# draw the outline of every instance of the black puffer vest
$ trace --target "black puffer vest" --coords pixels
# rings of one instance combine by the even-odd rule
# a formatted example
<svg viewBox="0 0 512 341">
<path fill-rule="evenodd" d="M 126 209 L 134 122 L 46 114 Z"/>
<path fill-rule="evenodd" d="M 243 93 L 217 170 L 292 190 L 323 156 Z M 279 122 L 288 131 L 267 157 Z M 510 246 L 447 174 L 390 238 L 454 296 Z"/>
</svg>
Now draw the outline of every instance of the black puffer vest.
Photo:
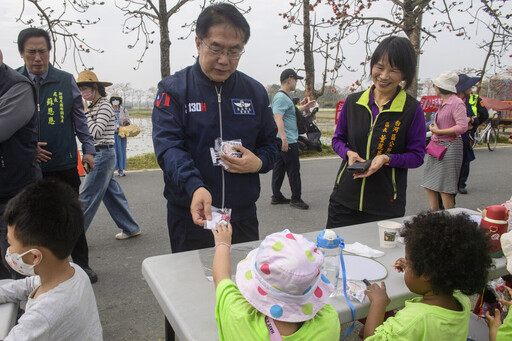
<svg viewBox="0 0 512 341">
<path fill-rule="evenodd" d="M 23 127 L 18 130 L 8 139 L 0 143 L 0 203 L 5 203 L 27 185 L 33 182 L 40 177 L 40 168 L 37 162 L 37 140 L 38 136 L 37 113 L 35 109 L 32 119 Z M 4 64 L 0 68 L 0 98 L 14 85 L 21 82 L 25 82 L 32 85 L 28 79 Z"/>
<path fill-rule="evenodd" d="M 368 90 L 350 95 L 346 100 L 347 110 L 347 127 L 348 135 L 347 145 L 351 150 L 356 152 L 363 158 L 367 160 L 381 154 L 400 154 L 405 152 L 407 135 L 419 102 L 401 90 L 392 102 L 386 105 L 373 121 L 371 110 L 368 105 L 369 101 L 370 89 Z M 344 206 L 348 208 L 373 214 L 393 217 L 403 216 L 405 212 L 407 177 L 407 169 L 385 166 L 367 178 L 353 180 L 353 175 L 346 170 L 347 162 L 343 160 L 337 175 L 335 187 L 332 195 Z"/>
</svg>

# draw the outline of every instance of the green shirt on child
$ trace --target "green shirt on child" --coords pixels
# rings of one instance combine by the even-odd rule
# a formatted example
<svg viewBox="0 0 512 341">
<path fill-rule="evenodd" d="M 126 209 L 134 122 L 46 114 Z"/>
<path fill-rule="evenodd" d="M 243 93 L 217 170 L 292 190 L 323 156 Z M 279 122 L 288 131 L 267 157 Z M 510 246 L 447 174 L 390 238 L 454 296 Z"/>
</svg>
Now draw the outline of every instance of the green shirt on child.
<svg viewBox="0 0 512 341">
<path fill-rule="evenodd" d="M 433 340 L 440 341 L 444 340 L 449 341 L 467 341 L 469 322 L 469 316 L 471 305 L 469 298 L 465 295 L 457 291 L 453 295 L 456 300 L 462 305 L 462 311 L 455 311 L 418 302 L 423 298 L 419 297 L 406 301 L 405 307 L 401 310 L 393 317 L 388 318 L 383 324 L 376 328 L 375 334 L 364 340 L 369 341 L 385 340 L 390 341 L 408 341 L 412 340 L 419 341 L 428 341 Z"/>
<path fill-rule="evenodd" d="M 510 311 L 504 320 L 502 325 L 498 329 L 496 341 L 507 341 L 512 340 L 512 313 Z"/>
<path fill-rule="evenodd" d="M 269 336 L 268 330 L 265 321 L 265 315 L 254 308 L 243 296 L 234 282 L 230 279 L 224 279 L 218 285 L 216 292 L 216 310 L 215 315 L 219 330 L 219 341 L 225 341 L 238 340 L 253 341 L 268 340 Z M 304 322 L 300 329 L 293 334 L 288 336 L 282 336 L 283 341 L 309 341 L 313 340 L 338 341 L 340 338 L 340 324 L 337 312 L 327 303 L 312 319 Z"/>
</svg>

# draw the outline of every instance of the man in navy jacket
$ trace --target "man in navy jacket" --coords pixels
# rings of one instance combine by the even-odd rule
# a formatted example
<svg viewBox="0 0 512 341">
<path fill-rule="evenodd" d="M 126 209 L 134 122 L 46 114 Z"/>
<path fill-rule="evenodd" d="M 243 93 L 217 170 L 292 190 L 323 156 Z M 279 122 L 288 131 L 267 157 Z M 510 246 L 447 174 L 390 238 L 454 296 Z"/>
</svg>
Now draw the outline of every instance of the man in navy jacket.
<svg viewBox="0 0 512 341">
<path fill-rule="evenodd" d="M 277 130 L 265 88 L 258 82 L 237 70 L 238 63 L 250 35 L 250 29 L 246 20 L 234 6 L 227 4 L 217 4 L 208 7 L 198 16 L 195 41 L 199 57 L 196 63 L 159 82 L 158 92 L 153 111 L 153 139 L 156 156 L 164 174 L 165 187 L 164 195 L 168 202 L 168 225 L 172 253 L 214 246 L 211 232 L 201 227 L 211 218 L 211 206 L 232 208 L 233 243 L 259 239 L 255 204 L 260 192 L 259 174 L 272 170 L 281 145 L 276 136 Z M 243 144 L 238 149 L 242 154 L 241 158 L 222 155 L 222 159 L 229 169 L 213 165 L 210 150 L 219 136 L 225 141 L 239 139 Z"/>
</svg>

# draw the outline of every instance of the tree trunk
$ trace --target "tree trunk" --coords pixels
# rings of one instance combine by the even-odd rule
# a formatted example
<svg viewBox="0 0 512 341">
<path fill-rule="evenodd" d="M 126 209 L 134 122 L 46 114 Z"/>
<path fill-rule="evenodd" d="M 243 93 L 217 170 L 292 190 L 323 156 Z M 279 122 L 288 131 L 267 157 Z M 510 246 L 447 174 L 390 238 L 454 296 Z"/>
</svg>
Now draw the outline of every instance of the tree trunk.
<svg viewBox="0 0 512 341">
<path fill-rule="evenodd" d="M 310 14 L 310 0 L 303 0 L 303 31 L 304 53 L 305 82 L 305 96 L 310 98 L 311 100 L 315 99 L 314 96 L 315 72 L 314 59 L 311 43 L 311 37 Z"/>
<path fill-rule="evenodd" d="M 414 13 L 414 6 L 412 1 L 406 1 L 403 8 L 404 12 L 404 31 L 407 36 L 412 44 L 417 56 L 416 71 L 416 75 L 410 87 L 407 92 L 415 98 L 417 97 L 418 87 L 418 78 L 420 55 L 421 31 L 423 8 L 419 14 Z"/>
<path fill-rule="evenodd" d="M 170 75 L 170 47 L 171 43 L 169 37 L 168 18 L 167 11 L 167 7 L 166 0 L 159 0 L 159 16 L 160 40 L 160 53 L 161 75 L 162 79 Z"/>
<path fill-rule="evenodd" d="M 481 90 L 483 79 L 485 74 L 488 61 L 490 57 L 493 52 L 493 47 L 495 40 L 496 35 L 496 31 L 493 31 L 493 36 L 488 49 L 488 53 L 487 54 L 481 71 L 480 74 L 481 79 L 480 84 L 477 88 L 476 94 L 479 94 Z M 487 96 L 490 97 L 490 95 L 488 92 Z M 490 81 L 489 79 L 489 83 L 490 85 Z"/>
</svg>

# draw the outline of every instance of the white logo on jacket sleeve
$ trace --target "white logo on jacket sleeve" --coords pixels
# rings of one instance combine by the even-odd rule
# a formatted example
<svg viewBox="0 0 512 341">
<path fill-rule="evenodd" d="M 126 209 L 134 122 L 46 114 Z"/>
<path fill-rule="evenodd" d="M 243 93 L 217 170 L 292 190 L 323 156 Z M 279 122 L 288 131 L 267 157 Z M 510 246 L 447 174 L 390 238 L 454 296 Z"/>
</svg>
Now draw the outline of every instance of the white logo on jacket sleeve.
<svg viewBox="0 0 512 341">
<path fill-rule="evenodd" d="M 204 112 L 208 111 L 207 110 L 206 107 L 206 103 L 202 103 L 199 102 L 195 103 L 189 103 L 185 104 L 185 113 Z"/>
<path fill-rule="evenodd" d="M 252 102 L 252 100 L 248 99 L 231 99 L 233 108 L 233 111 L 235 115 L 255 115 L 255 111 Z"/>
</svg>

